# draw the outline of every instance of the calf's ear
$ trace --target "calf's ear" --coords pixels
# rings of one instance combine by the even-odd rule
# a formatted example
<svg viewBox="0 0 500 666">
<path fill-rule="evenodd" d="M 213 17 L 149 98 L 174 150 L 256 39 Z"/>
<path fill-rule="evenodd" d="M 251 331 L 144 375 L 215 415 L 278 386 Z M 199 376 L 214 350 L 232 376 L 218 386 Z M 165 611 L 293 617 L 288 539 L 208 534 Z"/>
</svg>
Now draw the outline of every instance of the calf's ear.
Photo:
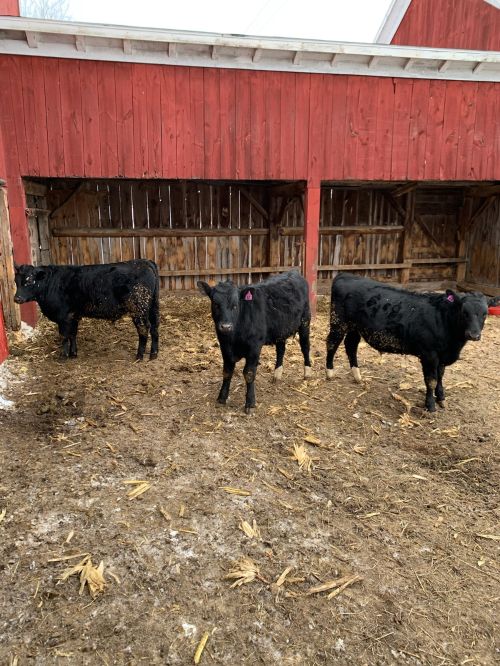
<svg viewBox="0 0 500 666">
<path fill-rule="evenodd" d="M 456 302 L 458 302 L 460 299 L 459 295 L 455 292 L 453 290 L 447 289 L 446 292 L 446 300 L 451 303 Z"/>
<path fill-rule="evenodd" d="M 44 279 L 46 276 L 46 272 L 45 270 L 40 268 L 36 268 L 34 271 L 34 276 L 36 281 L 40 281 Z"/>
<path fill-rule="evenodd" d="M 246 287 L 242 289 L 240 296 L 241 300 L 248 301 L 246 302 L 252 301 L 254 300 L 255 292 L 255 291 L 254 287 Z"/>
<path fill-rule="evenodd" d="M 197 284 L 199 290 L 202 295 L 207 295 L 210 299 L 212 295 L 212 289 L 208 283 L 203 281 L 198 281 Z"/>
</svg>

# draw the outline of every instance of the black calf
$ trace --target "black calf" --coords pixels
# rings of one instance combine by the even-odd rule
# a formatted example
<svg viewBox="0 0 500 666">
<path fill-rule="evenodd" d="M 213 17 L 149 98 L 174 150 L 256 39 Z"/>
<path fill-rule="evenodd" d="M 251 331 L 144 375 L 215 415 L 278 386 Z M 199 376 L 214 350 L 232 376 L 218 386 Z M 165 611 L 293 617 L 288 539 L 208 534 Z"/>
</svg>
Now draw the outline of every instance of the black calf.
<svg viewBox="0 0 500 666">
<path fill-rule="evenodd" d="M 63 340 L 63 356 L 77 357 L 76 340 L 79 322 L 83 317 L 96 318 L 116 321 L 126 314 L 131 316 L 139 337 L 137 359 L 141 361 L 144 355 L 149 332 L 151 336 L 150 360 L 158 356 L 159 303 L 159 278 L 156 264 L 148 260 L 135 260 L 114 264 L 79 266 L 57 266 L 53 265 L 36 267 L 29 265 L 15 266 L 16 289 L 15 300 L 18 304 L 36 300 L 46 317 L 57 324 Z"/>
<path fill-rule="evenodd" d="M 254 384 L 261 351 L 263 345 L 276 345 L 276 363 L 274 375 L 275 380 L 279 380 L 282 376 L 286 339 L 298 332 L 305 365 L 304 374 L 306 378 L 311 374 L 309 331 L 311 317 L 309 303 L 307 282 L 296 272 L 289 272 L 252 286 L 238 287 L 231 282 L 222 282 L 212 288 L 205 282 L 197 282 L 201 292 L 209 296 L 212 304 L 212 315 L 223 358 L 223 380 L 218 399 L 218 403 L 225 404 L 228 398 L 231 380 L 236 362 L 243 358 L 246 360 L 243 372 L 247 388 L 246 393 L 245 410 L 248 414 L 251 408 L 255 407 L 255 389 Z"/>
<path fill-rule="evenodd" d="M 425 406 L 430 411 L 435 411 L 435 398 L 443 408 L 445 395 L 442 381 L 445 368 L 458 360 L 461 350 L 468 340 L 479 341 L 487 313 L 487 300 L 481 293 L 459 294 L 447 289 L 446 294 L 410 292 L 385 285 L 370 279 L 339 273 L 332 283 L 330 322 L 330 330 L 327 340 L 327 378 L 333 378 L 333 358 L 343 338 L 353 377 L 357 381 L 361 381 L 357 357 L 357 347 L 362 336 L 371 346 L 381 352 L 412 355 L 420 358 L 426 386 Z"/>
</svg>

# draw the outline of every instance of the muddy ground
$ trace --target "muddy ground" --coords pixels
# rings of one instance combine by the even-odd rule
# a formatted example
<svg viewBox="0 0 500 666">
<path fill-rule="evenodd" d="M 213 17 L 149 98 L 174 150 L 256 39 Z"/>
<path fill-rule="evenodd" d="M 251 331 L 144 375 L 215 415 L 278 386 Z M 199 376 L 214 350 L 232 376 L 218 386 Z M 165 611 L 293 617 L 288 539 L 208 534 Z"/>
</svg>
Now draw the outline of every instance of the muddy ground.
<svg viewBox="0 0 500 666">
<path fill-rule="evenodd" d="M 0 411 L 0 516 L 6 511 L 0 526 L 0 664 L 190 664 L 203 633 L 210 632 L 200 663 L 241 665 L 268 664 L 491 664 L 500 662 L 499 360 L 500 320 L 489 317 L 481 343 L 467 344 L 461 361 L 446 372 L 447 409 L 432 415 L 423 412 L 423 383 L 418 362 L 413 358 L 382 356 L 363 345 L 360 354 L 364 384 L 353 384 L 343 349 L 339 350 L 335 381 L 324 380 L 324 346 L 328 303 L 320 298 L 319 316 L 313 327 L 314 378 L 304 383 L 298 341 L 289 342 L 282 383 L 272 384 L 273 350 L 265 350 L 257 379 L 257 411 L 249 417 L 243 413 L 243 385 L 240 366 L 226 408 L 215 404 L 222 369 L 206 298 L 168 295 L 162 302 L 161 354 L 156 362 L 133 363 L 137 337 L 131 323 L 84 322 L 79 336 L 79 359 L 61 362 L 55 326 L 44 321 L 36 338 L 15 344 L 6 368 L 12 374 L 5 396 L 15 401 L 15 409 Z M 62 574 L 88 555 L 95 567 L 103 561 L 105 589 L 93 599 L 86 586 L 80 596 L 78 574 L 59 581 Z M 224 578 L 244 556 L 257 568 L 256 578 L 231 589 L 234 579 Z M 313 463 L 310 472 L 292 456 L 294 444 L 303 444 Z M 240 527 L 242 519 L 257 526 L 261 538 L 249 538 Z M 318 585 L 340 578 L 349 585 L 311 593 Z M 139 496 L 130 500 L 131 480 L 148 482 Z M 228 493 L 226 487 L 246 491 L 246 495 Z M 309 435 L 316 444 L 303 443 Z"/>
</svg>

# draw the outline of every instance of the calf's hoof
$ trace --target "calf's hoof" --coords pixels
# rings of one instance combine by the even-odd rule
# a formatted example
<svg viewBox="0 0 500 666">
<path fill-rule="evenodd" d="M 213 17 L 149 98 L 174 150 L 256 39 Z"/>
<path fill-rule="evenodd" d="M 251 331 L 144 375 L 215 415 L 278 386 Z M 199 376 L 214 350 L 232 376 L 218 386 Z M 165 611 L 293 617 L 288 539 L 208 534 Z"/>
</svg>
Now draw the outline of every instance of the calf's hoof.
<svg viewBox="0 0 500 666">
<path fill-rule="evenodd" d="M 135 359 L 138 363 L 139 362 L 143 361 L 143 355 L 139 354 L 137 354 Z"/>
<path fill-rule="evenodd" d="M 158 352 L 151 352 L 149 358 L 150 361 L 157 359 L 158 355 Z"/>
<path fill-rule="evenodd" d="M 226 405 L 227 399 L 228 398 L 218 397 L 216 402 L 219 404 L 224 405 Z"/>
<path fill-rule="evenodd" d="M 445 408 L 445 404 L 444 399 L 440 400 L 438 398 L 437 403 L 438 404 L 440 408 L 444 409 Z"/>
<path fill-rule="evenodd" d="M 359 368 L 355 366 L 351 367 L 351 373 L 355 381 L 355 382 L 360 383 L 362 382 L 362 380 Z"/>
<path fill-rule="evenodd" d="M 332 369 L 328 369 L 327 367 L 326 372 L 326 379 L 328 380 L 332 380 L 334 377 L 334 370 Z"/>
<path fill-rule="evenodd" d="M 244 410 L 245 414 L 250 415 L 255 407 L 253 407 L 245 406 Z"/>
<path fill-rule="evenodd" d="M 282 379 L 283 371 L 283 366 L 278 366 L 280 367 L 275 368 L 273 378 L 273 383 L 277 383 L 278 382 Z"/>
<path fill-rule="evenodd" d="M 313 372 L 312 371 L 312 367 L 310 366 L 304 366 L 304 379 L 306 380 L 312 377 Z"/>
<path fill-rule="evenodd" d="M 427 405 L 425 407 L 428 412 L 432 413 L 436 412 L 436 408 L 435 404 L 429 405 L 425 404 Z"/>
</svg>

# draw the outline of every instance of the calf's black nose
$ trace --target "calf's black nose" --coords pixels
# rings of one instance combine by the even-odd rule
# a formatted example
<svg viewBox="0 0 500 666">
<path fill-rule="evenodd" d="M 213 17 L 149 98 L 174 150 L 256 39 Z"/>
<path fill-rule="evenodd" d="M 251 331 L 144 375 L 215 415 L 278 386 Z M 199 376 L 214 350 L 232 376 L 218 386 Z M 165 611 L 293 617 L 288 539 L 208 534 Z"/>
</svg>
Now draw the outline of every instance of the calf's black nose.
<svg viewBox="0 0 500 666">
<path fill-rule="evenodd" d="M 233 328 L 232 324 L 228 323 L 222 323 L 220 324 L 219 325 L 219 330 L 222 332 L 226 333 L 231 332 Z"/>
</svg>

